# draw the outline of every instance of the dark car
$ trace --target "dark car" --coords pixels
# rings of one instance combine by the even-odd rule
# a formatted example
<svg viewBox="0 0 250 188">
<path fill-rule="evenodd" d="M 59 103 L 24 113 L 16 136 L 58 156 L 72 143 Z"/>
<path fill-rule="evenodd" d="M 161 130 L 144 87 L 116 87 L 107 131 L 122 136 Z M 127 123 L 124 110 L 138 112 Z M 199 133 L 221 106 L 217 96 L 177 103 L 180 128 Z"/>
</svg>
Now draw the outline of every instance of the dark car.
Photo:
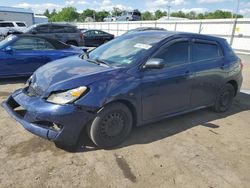
<svg viewBox="0 0 250 188">
<path fill-rule="evenodd" d="M 37 24 L 33 25 L 27 29 L 24 33 L 28 34 L 32 34 L 42 36 L 49 38 L 52 38 L 60 41 L 64 43 L 76 46 L 84 46 L 84 41 L 82 32 L 75 26 L 74 25 L 58 23 L 49 23 L 43 24 L 45 23 L 41 24 Z"/>
<path fill-rule="evenodd" d="M 38 68 L 43 65 L 51 61 L 78 54 L 84 54 L 83 50 L 87 52 L 87 47 L 77 47 L 68 45 L 53 39 L 50 39 L 45 37 L 23 34 L 21 35 L 13 35 L 8 37 L 0 42 L 0 78 L 12 77 L 29 76 Z"/>
<path fill-rule="evenodd" d="M 100 30 L 82 30 L 84 41 L 85 42 L 85 46 L 94 47 L 100 46 L 101 45 L 113 39 L 114 39 L 114 35 L 108 33 Z"/>
<path fill-rule="evenodd" d="M 241 61 L 232 50 L 225 39 L 197 34 L 160 31 L 149 31 L 130 34 L 119 37 L 101 46 L 90 52 L 87 59 L 81 59 L 77 56 L 62 59 L 44 66 L 37 70 L 28 81 L 28 86 L 13 93 L 3 104 L 4 108 L 29 131 L 41 137 L 54 141 L 59 146 L 75 144 L 79 137 L 83 137 L 82 130 L 86 130 L 89 136 L 98 147 L 107 148 L 119 144 L 127 138 L 133 126 L 139 126 L 160 120 L 165 118 L 182 114 L 204 108 L 211 107 L 217 112 L 226 112 L 232 104 L 234 98 L 240 89 L 242 82 L 242 66 Z"/>
</svg>

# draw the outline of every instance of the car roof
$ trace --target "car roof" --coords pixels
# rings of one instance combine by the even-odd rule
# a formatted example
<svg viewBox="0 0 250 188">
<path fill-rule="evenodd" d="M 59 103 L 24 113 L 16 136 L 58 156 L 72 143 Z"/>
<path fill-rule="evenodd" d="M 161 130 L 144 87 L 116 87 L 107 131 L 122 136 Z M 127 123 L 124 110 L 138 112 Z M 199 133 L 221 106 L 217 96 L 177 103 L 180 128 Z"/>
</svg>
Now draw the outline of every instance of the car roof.
<svg viewBox="0 0 250 188">
<path fill-rule="evenodd" d="M 169 38 L 169 37 L 173 36 L 190 37 L 197 38 L 205 40 L 210 40 L 219 41 L 226 40 L 222 38 L 209 35 L 200 34 L 196 33 L 182 32 L 175 31 L 157 30 L 146 30 L 144 31 L 133 32 L 126 34 L 129 35 L 148 35 L 161 37 L 163 39 Z"/>
<path fill-rule="evenodd" d="M 53 25 L 62 26 L 77 27 L 76 26 L 68 23 L 41 23 L 39 24 L 35 24 L 35 26 L 49 25 Z"/>
<path fill-rule="evenodd" d="M 66 49 L 70 47 L 71 46 L 64 43 L 54 39 L 45 37 L 43 36 L 34 35 L 30 34 L 15 34 L 15 36 L 22 38 L 20 37 L 25 37 L 40 38 L 46 40 L 50 43 L 57 49 Z"/>
</svg>

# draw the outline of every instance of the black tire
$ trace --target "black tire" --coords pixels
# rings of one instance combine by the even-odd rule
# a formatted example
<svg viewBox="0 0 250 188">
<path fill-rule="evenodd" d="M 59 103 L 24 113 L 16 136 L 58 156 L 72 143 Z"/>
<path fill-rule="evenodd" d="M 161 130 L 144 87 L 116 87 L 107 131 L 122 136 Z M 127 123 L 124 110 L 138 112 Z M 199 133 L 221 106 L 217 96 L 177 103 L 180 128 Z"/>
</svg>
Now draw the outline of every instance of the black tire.
<svg viewBox="0 0 250 188">
<path fill-rule="evenodd" d="M 77 42 L 75 41 L 67 41 L 66 44 L 71 45 L 78 46 Z"/>
<path fill-rule="evenodd" d="M 229 83 L 222 87 L 219 93 L 216 98 L 214 108 L 213 108 L 215 112 L 222 113 L 228 111 L 231 106 L 232 105 L 235 94 L 235 92 L 234 87 L 230 84 Z"/>
<path fill-rule="evenodd" d="M 108 40 L 104 40 L 103 44 L 107 43 L 108 42 L 110 41 Z"/>
<path fill-rule="evenodd" d="M 100 148 L 110 148 L 120 144 L 121 143 L 126 139 L 131 131 L 133 122 L 133 118 L 131 113 L 127 106 L 124 105 L 120 103 L 113 103 L 111 104 L 106 106 L 99 111 L 96 117 L 92 123 L 87 127 L 87 131 L 90 138 L 94 143 L 94 144 Z"/>
</svg>

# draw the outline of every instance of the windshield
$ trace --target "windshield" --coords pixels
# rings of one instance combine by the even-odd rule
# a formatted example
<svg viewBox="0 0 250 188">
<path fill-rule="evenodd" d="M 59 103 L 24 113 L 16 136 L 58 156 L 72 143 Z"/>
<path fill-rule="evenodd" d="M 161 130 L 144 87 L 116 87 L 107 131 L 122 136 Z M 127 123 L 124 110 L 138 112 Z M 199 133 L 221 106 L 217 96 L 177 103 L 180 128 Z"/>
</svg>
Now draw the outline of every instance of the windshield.
<svg viewBox="0 0 250 188">
<path fill-rule="evenodd" d="M 16 38 L 17 37 L 13 35 L 9 35 L 8 37 L 1 41 L 0 42 L 0 49 L 1 49 L 8 43 Z"/>
<path fill-rule="evenodd" d="M 99 47 L 94 50 L 89 54 L 89 58 L 97 60 L 104 61 L 110 65 L 112 66 L 125 67 L 133 63 L 137 60 L 147 51 L 155 44 L 162 40 L 162 36 L 160 35 L 127 35 L 125 36 L 119 37 Z"/>
<path fill-rule="evenodd" d="M 36 27 L 36 25 L 32 25 L 28 27 L 23 31 L 28 32 L 32 30 Z"/>
</svg>

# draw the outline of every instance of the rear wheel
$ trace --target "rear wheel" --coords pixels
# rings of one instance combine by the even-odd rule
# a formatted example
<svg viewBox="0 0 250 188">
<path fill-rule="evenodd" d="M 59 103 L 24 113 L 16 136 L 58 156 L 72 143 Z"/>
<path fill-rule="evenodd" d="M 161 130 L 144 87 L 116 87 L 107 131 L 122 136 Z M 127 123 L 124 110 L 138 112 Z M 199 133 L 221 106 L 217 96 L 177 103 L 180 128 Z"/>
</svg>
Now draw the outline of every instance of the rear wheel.
<svg viewBox="0 0 250 188">
<path fill-rule="evenodd" d="M 66 44 L 71 45 L 78 46 L 77 42 L 75 41 L 67 41 Z"/>
<path fill-rule="evenodd" d="M 103 148 L 109 148 L 118 145 L 125 140 L 131 131 L 132 127 L 132 122 L 133 120 L 132 115 L 128 107 L 120 103 L 114 103 L 104 107 L 104 108 L 99 111 L 96 117 L 92 123 L 87 128 L 88 133 L 90 138 L 98 147 Z"/>
<path fill-rule="evenodd" d="M 217 97 L 216 98 L 214 107 L 214 111 L 216 112 L 223 113 L 221 112 L 226 112 L 231 106 L 233 102 L 235 92 L 234 87 L 230 84 L 229 83 L 225 85 L 220 91 Z"/>
<path fill-rule="evenodd" d="M 108 40 L 104 40 L 103 44 L 107 43 L 108 42 L 110 41 Z"/>
</svg>

